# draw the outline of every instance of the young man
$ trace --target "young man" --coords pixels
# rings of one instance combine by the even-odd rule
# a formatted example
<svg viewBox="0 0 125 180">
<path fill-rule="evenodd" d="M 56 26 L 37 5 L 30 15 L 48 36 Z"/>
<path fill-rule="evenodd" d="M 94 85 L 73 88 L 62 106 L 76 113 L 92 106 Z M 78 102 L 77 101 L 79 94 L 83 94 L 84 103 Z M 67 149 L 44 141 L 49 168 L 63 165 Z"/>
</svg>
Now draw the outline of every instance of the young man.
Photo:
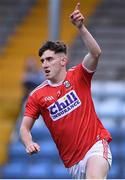
<svg viewBox="0 0 125 180">
<path fill-rule="evenodd" d="M 47 79 L 44 83 L 35 89 L 30 95 L 27 102 L 24 117 L 21 125 L 20 132 L 21 139 L 24 144 L 26 148 L 27 153 L 31 154 L 36 153 L 40 151 L 39 145 L 35 142 L 33 142 L 32 137 L 30 131 L 35 121 L 38 117 L 41 114 L 47 126 L 58 149 L 61 158 L 65 166 L 69 171 L 73 178 L 81 178 L 98 179 L 102 179 L 106 177 L 110 167 L 112 158 L 110 150 L 108 143 L 111 141 L 111 137 L 109 133 L 103 126 L 96 114 L 92 100 L 91 93 L 91 80 L 94 73 L 96 69 L 101 51 L 99 46 L 95 40 L 92 36 L 88 31 L 84 25 L 84 18 L 79 9 L 80 4 L 78 3 L 70 17 L 72 22 L 77 28 L 80 33 L 83 40 L 85 44 L 88 49 L 88 53 L 83 59 L 82 63 L 66 71 L 66 66 L 68 59 L 67 54 L 67 50 L 66 45 L 60 42 L 56 42 L 48 41 L 40 48 L 39 52 L 40 60 L 41 58 L 43 72 L 44 72 Z"/>
</svg>

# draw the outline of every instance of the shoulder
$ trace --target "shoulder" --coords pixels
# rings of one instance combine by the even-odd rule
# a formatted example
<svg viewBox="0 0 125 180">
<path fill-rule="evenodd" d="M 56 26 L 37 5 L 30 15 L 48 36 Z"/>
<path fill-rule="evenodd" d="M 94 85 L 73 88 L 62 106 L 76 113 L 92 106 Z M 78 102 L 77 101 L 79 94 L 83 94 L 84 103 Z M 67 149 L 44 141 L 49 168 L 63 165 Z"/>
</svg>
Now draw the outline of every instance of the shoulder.
<svg viewBox="0 0 125 180">
<path fill-rule="evenodd" d="M 77 67 L 78 66 L 74 66 L 72 67 L 67 71 L 71 72 L 75 71 Z"/>
<path fill-rule="evenodd" d="M 83 68 L 82 64 L 78 64 L 78 65 L 72 67 L 67 71 L 72 74 L 73 74 L 73 73 L 78 71 L 83 70 Z"/>
<path fill-rule="evenodd" d="M 45 81 L 34 89 L 30 94 L 30 96 L 31 96 L 40 92 L 41 90 L 44 91 L 44 88 L 45 90 L 48 85 L 48 81 L 46 79 Z"/>
<path fill-rule="evenodd" d="M 79 81 L 77 80 L 80 80 L 81 83 L 81 81 L 87 84 L 88 85 L 89 83 L 89 86 L 94 73 L 94 71 L 91 71 L 86 68 L 83 64 L 79 64 L 75 66 L 70 69 L 69 70 L 69 74 L 71 71 L 71 76 L 74 77 L 74 81 L 75 79 L 78 83 Z"/>
<path fill-rule="evenodd" d="M 83 71 L 84 73 L 84 71 L 89 74 L 92 74 L 96 71 L 92 71 L 88 69 L 83 65 L 85 64 L 79 64 L 75 66 L 74 66 L 68 70 L 70 71 L 68 72 L 79 71 Z"/>
</svg>

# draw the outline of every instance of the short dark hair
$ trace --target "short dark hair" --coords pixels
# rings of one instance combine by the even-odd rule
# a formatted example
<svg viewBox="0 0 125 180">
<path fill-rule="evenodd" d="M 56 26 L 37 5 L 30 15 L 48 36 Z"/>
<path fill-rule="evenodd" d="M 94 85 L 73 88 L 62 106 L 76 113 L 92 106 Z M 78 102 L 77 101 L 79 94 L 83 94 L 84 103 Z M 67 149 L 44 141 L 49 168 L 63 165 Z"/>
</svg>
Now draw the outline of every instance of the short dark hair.
<svg viewBox="0 0 125 180">
<path fill-rule="evenodd" d="M 46 41 L 39 50 L 39 56 L 41 57 L 46 50 L 51 50 L 55 52 L 56 53 L 63 53 L 67 54 L 67 47 L 63 42 L 57 41 Z"/>
</svg>

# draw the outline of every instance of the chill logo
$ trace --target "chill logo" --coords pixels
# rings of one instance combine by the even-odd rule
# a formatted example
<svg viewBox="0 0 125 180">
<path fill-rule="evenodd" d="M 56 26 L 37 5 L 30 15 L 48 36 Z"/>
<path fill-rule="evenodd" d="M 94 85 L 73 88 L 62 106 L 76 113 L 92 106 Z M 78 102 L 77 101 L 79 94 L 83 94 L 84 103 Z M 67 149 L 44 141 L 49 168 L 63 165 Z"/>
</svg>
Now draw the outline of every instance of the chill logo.
<svg viewBox="0 0 125 180">
<path fill-rule="evenodd" d="M 55 103 L 51 104 L 48 108 L 50 115 L 50 116 L 54 122 L 55 121 L 58 120 L 71 112 L 81 105 L 81 102 L 79 98 L 74 90 L 73 90 L 69 92 L 59 99 Z"/>
</svg>

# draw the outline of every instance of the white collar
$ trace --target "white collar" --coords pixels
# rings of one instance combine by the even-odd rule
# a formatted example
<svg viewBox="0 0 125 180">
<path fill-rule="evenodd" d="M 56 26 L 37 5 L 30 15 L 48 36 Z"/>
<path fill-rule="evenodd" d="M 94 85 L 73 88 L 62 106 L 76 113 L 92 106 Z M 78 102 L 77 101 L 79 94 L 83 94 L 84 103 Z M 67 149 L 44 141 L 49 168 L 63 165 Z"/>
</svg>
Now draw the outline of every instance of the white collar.
<svg viewBox="0 0 125 180">
<path fill-rule="evenodd" d="M 49 80 L 47 80 L 48 84 L 51 86 L 56 87 L 62 85 L 63 81 L 61 81 L 57 83 L 53 83 Z"/>
</svg>

